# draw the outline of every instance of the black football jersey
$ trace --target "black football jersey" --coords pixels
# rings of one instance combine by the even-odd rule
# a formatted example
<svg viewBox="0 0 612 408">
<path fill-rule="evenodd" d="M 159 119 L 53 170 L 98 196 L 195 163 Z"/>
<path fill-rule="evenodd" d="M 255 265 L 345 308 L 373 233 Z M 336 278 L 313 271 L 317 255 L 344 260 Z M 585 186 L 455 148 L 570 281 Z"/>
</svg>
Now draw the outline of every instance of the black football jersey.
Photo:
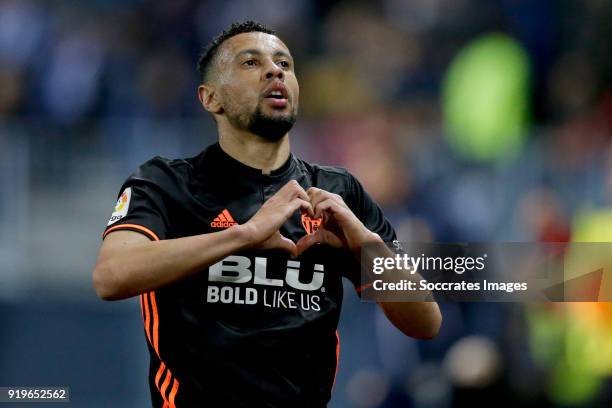
<svg viewBox="0 0 612 408">
<path fill-rule="evenodd" d="M 324 407 L 329 402 L 337 370 L 340 341 L 337 329 L 343 295 L 342 277 L 346 277 L 358 286 L 360 278 L 359 265 L 350 252 L 316 244 L 296 259 L 281 250 L 250 250 L 231 254 L 221 261 L 182 281 L 139 295 L 150 361 L 149 382 L 153 407 Z M 126 180 L 104 235 L 119 230 L 131 230 L 144 234 L 152 240 L 163 240 L 216 232 L 248 221 L 268 199 L 290 180 L 296 180 L 305 190 L 312 186 L 340 195 L 363 223 L 387 242 L 395 240 L 395 232 L 379 208 L 353 176 L 344 169 L 310 164 L 292 155 L 282 167 L 268 174 L 247 166 L 227 155 L 217 143 L 208 147 L 196 157 L 177 160 L 156 157 L 144 164 Z M 283 235 L 295 242 L 318 227 L 318 221 L 303 216 L 297 211 L 279 230 Z"/>
</svg>

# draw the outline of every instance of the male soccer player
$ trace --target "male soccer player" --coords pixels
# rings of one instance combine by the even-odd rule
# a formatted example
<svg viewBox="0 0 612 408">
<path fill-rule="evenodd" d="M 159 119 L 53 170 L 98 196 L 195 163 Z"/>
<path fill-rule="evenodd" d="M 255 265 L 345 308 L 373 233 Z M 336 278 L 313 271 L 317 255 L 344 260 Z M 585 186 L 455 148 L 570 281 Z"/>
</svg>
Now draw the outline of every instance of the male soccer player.
<svg viewBox="0 0 612 408">
<path fill-rule="evenodd" d="M 206 48 L 198 65 L 203 79 L 197 91 L 202 106 L 214 116 L 220 141 L 193 158 L 175 161 L 157 157 L 140 166 L 125 182 L 108 225 L 92 277 L 98 296 L 109 301 L 139 295 L 150 361 L 149 381 L 153 407 L 324 407 L 329 400 L 336 373 L 339 343 L 336 330 L 343 296 L 341 280 L 343 275 L 359 286 L 359 253 L 363 244 L 395 240 L 395 231 L 356 179 L 344 169 L 310 164 L 290 154 L 289 133 L 298 112 L 299 88 L 290 51 L 274 32 L 252 21 L 232 25 Z M 379 303 L 391 322 L 407 335 L 419 338 L 432 338 L 438 331 L 442 319 L 436 302 Z"/>
</svg>

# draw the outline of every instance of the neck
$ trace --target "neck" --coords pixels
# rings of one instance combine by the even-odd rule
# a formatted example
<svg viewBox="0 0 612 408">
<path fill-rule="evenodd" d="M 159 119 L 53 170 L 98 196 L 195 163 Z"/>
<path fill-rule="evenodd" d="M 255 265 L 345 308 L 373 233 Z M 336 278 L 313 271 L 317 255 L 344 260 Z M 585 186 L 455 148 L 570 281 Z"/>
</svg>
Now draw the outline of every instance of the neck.
<svg viewBox="0 0 612 408">
<path fill-rule="evenodd" d="M 277 141 L 271 141 L 249 132 L 232 129 L 223 129 L 219 126 L 219 142 L 223 151 L 233 158 L 250 167 L 261 169 L 263 174 L 269 174 L 270 172 L 279 168 L 285 163 L 289 156 L 290 150 L 289 133 L 285 134 L 282 138 Z"/>
</svg>

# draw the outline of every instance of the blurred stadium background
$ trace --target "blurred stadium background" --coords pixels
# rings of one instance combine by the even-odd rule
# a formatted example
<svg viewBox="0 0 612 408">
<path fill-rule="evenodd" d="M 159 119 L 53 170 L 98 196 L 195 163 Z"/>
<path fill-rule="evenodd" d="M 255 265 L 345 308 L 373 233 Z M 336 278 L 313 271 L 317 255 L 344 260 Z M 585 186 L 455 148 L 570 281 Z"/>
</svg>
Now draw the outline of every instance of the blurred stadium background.
<svg viewBox="0 0 612 408">
<path fill-rule="evenodd" d="M 345 166 L 355 173 L 384 208 L 404 241 L 610 241 L 612 237 L 612 2 L 604 0 L 383 0 L 378 2 L 283 0 L 246 1 L 136 0 L 60 1 L 2 0 L 0 8 L 0 385 L 70 385 L 74 407 L 135 407 L 149 404 L 145 342 L 136 301 L 105 303 L 96 298 L 90 279 L 101 233 L 113 208 L 121 183 L 134 168 L 156 154 L 174 158 L 194 155 L 216 138 L 213 123 L 197 104 L 195 66 L 200 47 L 232 21 L 253 18 L 276 28 L 295 55 L 302 93 L 300 118 L 292 135 L 294 151 L 310 161 Z M 340 329 L 342 347 L 340 369 L 330 407 L 444 407 L 482 404 L 498 406 L 612 406 L 612 305 L 605 303 L 530 305 L 508 304 L 443 304 L 444 326 L 434 341 L 418 342 L 405 338 L 389 325 L 372 304 L 364 304 L 348 289 Z"/>
</svg>

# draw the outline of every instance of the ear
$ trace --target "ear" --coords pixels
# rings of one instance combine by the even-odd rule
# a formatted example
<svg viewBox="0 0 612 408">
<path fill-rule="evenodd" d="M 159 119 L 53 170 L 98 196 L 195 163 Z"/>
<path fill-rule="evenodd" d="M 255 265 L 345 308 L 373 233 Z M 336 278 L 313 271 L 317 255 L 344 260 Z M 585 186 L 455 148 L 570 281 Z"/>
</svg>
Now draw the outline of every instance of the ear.
<svg viewBox="0 0 612 408">
<path fill-rule="evenodd" d="M 198 88 L 198 97 L 203 107 L 209 112 L 215 114 L 223 114 L 223 108 L 220 100 L 220 96 L 217 91 L 215 87 L 210 85 L 205 84 L 201 84 Z"/>
</svg>

